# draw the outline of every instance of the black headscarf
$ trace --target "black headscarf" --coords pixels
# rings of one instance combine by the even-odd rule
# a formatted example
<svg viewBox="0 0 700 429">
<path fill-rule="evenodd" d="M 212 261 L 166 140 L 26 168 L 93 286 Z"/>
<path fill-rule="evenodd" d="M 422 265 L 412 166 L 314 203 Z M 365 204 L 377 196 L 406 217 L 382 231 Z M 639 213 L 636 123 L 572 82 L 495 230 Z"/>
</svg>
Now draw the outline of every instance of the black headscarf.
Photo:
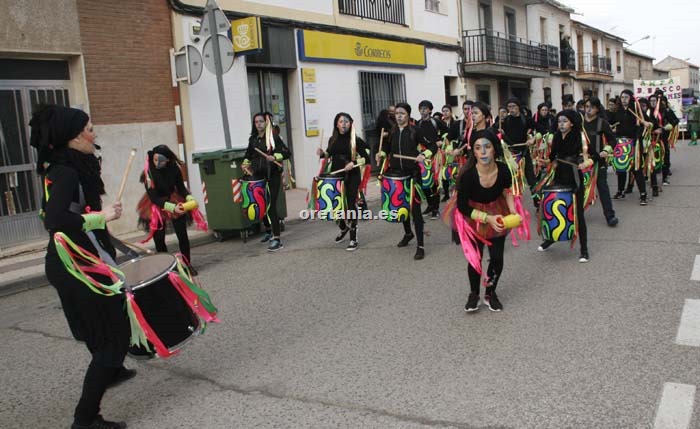
<svg viewBox="0 0 700 429">
<path fill-rule="evenodd" d="M 89 121 L 89 116 L 82 110 L 54 105 L 39 106 L 29 123 L 31 129 L 30 144 L 38 151 L 37 162 L 37 172 L 42 175 L 46 173 L 47 164 L 60 164 L 69 165 L 78 171 L 87 204 L 94 210 L 101 210 L 101 197 L 105 192 L 104 184 L 101 178 L 101 168 L 99 160 L 92 154 L 85 154 L 74 149 L 68 148 L 68 143 L 75 138 L 82 132 Z"/>
<path fill-rule="evenodd" d="M 557 122 L 559 118 L 563 116 L 567 118 L 571 122 L 573 126 L 572 131 L 581 132 L 581 115 L 577 111 L 571 110 L 561 110 L 557 115 Z"/>
</svg>

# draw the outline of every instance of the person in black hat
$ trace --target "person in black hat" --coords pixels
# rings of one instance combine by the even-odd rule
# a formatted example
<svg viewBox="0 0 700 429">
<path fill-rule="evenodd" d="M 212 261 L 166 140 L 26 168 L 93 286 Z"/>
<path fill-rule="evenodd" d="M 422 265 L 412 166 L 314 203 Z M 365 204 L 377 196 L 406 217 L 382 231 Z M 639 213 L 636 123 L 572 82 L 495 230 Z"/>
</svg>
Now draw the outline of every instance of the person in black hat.
<svg viewBox="0 0 700 429">
<path fill-rule="evenodd" d="M 529 146 L 534 143 L 534 136 L 530 135 L 531 130 L 535 129 L 536 125 L 532 119 L 521 113 L 521 102 L 515 97 L 511 97 L 507 103 L 509 114 L 504 121 L 502 131 L 504 142 L 508 145 L 510 150 L 515 157 L 522 160 L 520 164 L 524 170 L 524 175 L 528 185 L 532 188 L 535 184 L 536 180 L 534 169 L 530 153 Z"/>
<path fill-rule="evenodd" d="M 587 243 L 587 229 L 584 214 L 584 200 L 585 188 L 583 184 L 583 170 L 593 164 L 590 145 L 586 154 L 583 153 L 583 145 L 580 126 L 577 120 L 578 113 L 571 110 L 565 110 L 557 114 L 558 130 L 553 139 L 550 160 L 553 164 L 555 169 L 554 184 L 575 188 L 577 226 L 580 249 L 579 262 L 584 263 L 589 262 L 589 253 Z M 538 247 L 538 251 L 547 251 L 554 242 L 546 240 Z M 575 168 L 572 163 L 579 166 Z"/>
<path fill-rule="evenodd" d="M 433 104 L 427 100 L 422 100 L 419 104 L 419 110 L 421 118 L 416 122 L 415 126 L 418 132 L 419 142 L 424 150 L 429 145 L 435 144 L 437 148 L 441 148 L 443 144 L 443 139 L 449 134 L 449 130 L 439 118 L 432 117 Z M 430 214 L 432 219 L 437 219 L 439 216 L 439 211 L 440 197 L 438 189 L 439 183 L 439 177 L 434 177 L 433 186 L 429 189 L 422 190 L 426 193 L 427 203 L 427 207 L 423 213 L 425 215 Z M 426 164 L 426 168 L 431 168 L 431 164 Z"/>
<path fill-rule="evenodd" d="M 586 114 L 584 122 L 584 130 L 587 136 L 591 146 L 590 150 L 591 158 L 598 163 L 598 173 L 596 186 L 606 221 L 608 226 L 615 227 L 619 222 L 614 210 L 607 181 L 608 162 L 608 158 L 613 156 L 612 144 L 616 141 L 615 135 L 606 119 L 601 116 L 603 109 L 601 101 L 596 97 L 591 97 L 586 103 Z"/>
<path fill-rule="evenodd" d="M 437 150 L 437 145 L 428 141 L 423 141 L 418 130 L 409 123 L 411 108 L 407 103 L 396 103 L 396 126 L 391 130 L 390 145 L 385 145 L 384 150 L 376 155 L 377 166 L 382 164 L 382 158 L 389 157 L 389 170 L 396 175 L 413 177 L 415 183 L 420 183 L 420 170 L 418 164 L 432 157 Z M 420 197 L 416 193 L 411 212 L 415 228 L 415 236 L 411 229 L 410 218 L 403 222 L 404 235 L 397 247 L 406 247 L 413 238 L 417 238 L 417 248 L 413 259 L 420 260 L 425 258 L 424 241 L 424 222 L 421 214 Z M 415 157 L 416 161 L 391 156 L 392 154 Z"/>
<path fill-rule="evenodd" d="M 81 110 L 51 105 L 40 107 L 34 114 L 29 124 L 31 128 L 31 144 L 37 151 L 37 172 L 42 176 L 45 192 L 42 200 L 44 224 L 50 236 L 46 255 L 45 270 L 48 281 L 57 290 L 68 325 L 74 338 L 85 343 L 92 357 L 86 372 L 81 395 L 74 413 L 73 429 L 88 428 L 116 429 L 126 427 L 126 423 L 105 421 L 100 414 L 100 403 L 107 388 L 135 376 L 135 371 L 125 369 L 123 364 L 130 342 L 130 326 L 124 307 L 124 294 L 103 295 L 93 291 L 85 283 L 90 275 L 76 272 L 72 264 L 64 263 L 60 255 L 77 249 L 76 244 L 94 255 L 100 260 L 115 266 L 116 252 L 110 241 L 106 224 L 121 217 L 122 207 L 120 201 L 103 206 L 102 197 L 105 193 L 100 164 L 94 154 L 96 135 L 88 115 Z M 112 283 L 108 278 L 95 274 L 94 279 L 105 284 Z"/>
<path fill-rule="evenodd" d="M 576 103 L 573 95 L 571 94 L 564 94 L 562 97 L 562 110 L 574 110 L 575 108 L 575 103 Z"/>
<path fill-rule="evenodd" d="M 516 213 L 514 198 L 510 190 L 512 186 L 512 178 L 509 168 L 497 159 L 502 158 L 503 152 L 499 139 L 489 129 L 483 129 L 474 132 L 471 137 L 473 142 L 467 163 L 458 175 L 456 188 L 457 212 L 452 213 L 452 226 L 458 232 L 467 226 L 482 238 L 488 240 L 489 260 L 485 281 L 484 303 L 494 312 L 502 311 L 503 306 L 495 293 L 504 265 L 504 246 L 508 230 L 504 228 L 503 218 L 507 215 Z M 465 306 L 465 312 L 473 312 L 479 309 L 481 278 L 481 260 L 484 244 L 477 240 L 476 249 L 470 249 L 478 254 L 478 261 L 469 261 L 468 272 L 471 291 Z M 474 245 L 461 240 L 462 246 L 468 248 Z"/>
<path fill-rule="evenodd" d="M 619 138 L 623 137 L 633 139 L 635 143 L 635 157 L 641 157 L 641 143 L 642 133 L 645 126 L 651 126 L 643 117 L 639 116 L 642 112 L 637 113 L 633 104 L 634 97 L 631 90 L 626 89 L 621 92 L 620 99 L 620 107 L 612 117 L 612 123 L 616 125 L 616 137 Z M 633 162 L 630 172 L 634 178 L 640 191 L 640 205 L 645 206 L 648 204 L 646 189 L 646 185 L 643 173 L 641 161 L 636 169 Z M 627 176 L 627 172 L 618 172 L 618 191 L 613 197 L 613 199 L 625 199 L 625 187 Z"/>
</svg>

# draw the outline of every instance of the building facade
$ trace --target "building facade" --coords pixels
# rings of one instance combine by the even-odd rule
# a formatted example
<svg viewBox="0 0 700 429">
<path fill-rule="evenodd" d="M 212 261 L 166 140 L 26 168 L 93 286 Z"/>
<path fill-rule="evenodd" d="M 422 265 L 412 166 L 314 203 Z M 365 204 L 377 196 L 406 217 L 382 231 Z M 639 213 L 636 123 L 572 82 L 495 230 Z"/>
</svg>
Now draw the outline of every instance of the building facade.
<svg viewBox="0 0 700 429">
<path fill-rule="evenodd" d="M 655 79 L 653 62 L 654 58 L 638 52 L 625 48 L 624 51 L 624 79 L 625 87 L 632 90 L 634 87 L 634 80 L 650 80 Z"/>
<path fill-rule="evenodd" d="M 0 35 L 0 143 L 2 155 L 0 166 L 0 188 L 3 193 L 0 203 L 0 247 L 47 236 L 37 214 L 40 208 L 41 188 L 35 170 L 35 150 L 29 146 L 29 121 L 35 108 L 42 103 L 54 103 L 83 109 L 89 113 L 102 147 L 103 172 L 107 193 L 105 201 L 115 198 L 131 148 L 137 148 L 139 160 L 147 149 L 158 144 L 170 144 L 177 148 L 177 134 L 168 52 L 171 42 L 170 14 L 166 3 L 158 0 L 113 2 L 93 0 L 57 0 L 47 9 L 46 2 L 38 0 L 0 0 L 0 10 L 9 12 L 3 19 L 5 30 Z M 133 168 L 123 197 L 124 217 L 109 225 L 114 233 L 136 230 L 136 205 L 144 190 L 138 181 L 139 169 Z"/>
<path fill-rule="evenodd" d="M 676 77 L 680 78 L 681 84 L 684 91 L 691 90 L 697 93 L 700 89 L 700 70 L 697 66 L 686 61 L 672 56 L 668 56 L 654 66 L 655 68 L 668 74 L 668 77 Z"/>
<path fill-rule="evenodd" d="M 456 108 L 466 97 L 459 78 L 459 2 L 455 0 L 434 1 L 414 0 L 381 1 L 355 0 L 316 1 L 312 0 L 220 0 L 218 4 L 230 19 L 254 16 L 261 17 L 263 50 L 260 54 L 236 58 L 232 67 L 223 77 L 233 148 L 246 148 L 251 129 L 251 116 L 260 111 L 270 111 L 280 128 L 280 134 L 293 153 L 293 170 L 299 187 L 307 188 L 318 169 L 317 147 L 326 145 L 333 130 L 333 119 L 338 112 L 347 112 L 354 118 L 356 130 L 375 148 L 378 138 L 374 123 L 380 111 L 397 102 L 406 101 L 414 107 L 413 116 L 418 117 L 417 106 L 422 99 L 431 100 L 437 112 L 445 102 Z M 188 153 L 224 148 L 224 137 L 214 75 L 205 71 L 195 85 L 181 86 L 183 122 Z M 192 26 L 199 26 L 204 1 L 182 0 L 172 1 L 173 37 L 175 47 L 193 44 L 201 50 L 203 41 L 192 34 Z M 189 164 L 192 192 L 202 198 L 198 166 Z M 306 92 L 313 89 L 315 102 L 310 106 Z M 323 141 L 318 137 L 322 129 Z"/>
</svg>

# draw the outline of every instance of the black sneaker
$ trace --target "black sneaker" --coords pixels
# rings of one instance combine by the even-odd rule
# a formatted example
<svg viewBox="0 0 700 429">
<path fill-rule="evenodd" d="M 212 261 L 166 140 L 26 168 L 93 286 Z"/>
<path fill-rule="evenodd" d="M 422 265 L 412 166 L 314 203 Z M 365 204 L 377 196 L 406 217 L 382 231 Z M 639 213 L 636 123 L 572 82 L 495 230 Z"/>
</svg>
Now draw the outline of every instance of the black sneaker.
<svg viewBox="0 0 700 429">
<path fill-rule="evenodd" d="M 470 293 L 466 304 L 464 308 L 465 312 L 474 312 L 479 310 L 479 294 L 477 293 Z"/>
<path fill-rule="evenodd" d="M 424 259 L 425 255 L 424 248 L 422 247 L 417 247 L 416 252 L 414 256 L 414 260 L 420 260 Z"/>
<path fill-rule="evenodd" d="M 198 272 L 192 265 L 188 265 L 188 270 L 189 268 L 190 274 L 193 276 L 197 276 L 198 274 Z"/>
<path fill-rule="evenodd" d="M 344 241 L 345 236 L 347 235 L 350 230 L 350 228 L 346 228 L 346 229 L 340 231 L 340 232 L 336 238 L 335 239 L 335 243 L 339 243 L 343 241 Z"/>
<path fill-rule="evenodd" d="M 625 190 L 625 194 L 629 194 L 633 192 L 633 186 L 628 186 Z"/>
<path fill-rule="evenodd" d="M 613 216 L 607 219 L 607 225 L 610 227 L 614 227 L 619 224 L 619 220 L 617 217 Z"/>
<path fill-rule="evenodd" d="M 666 178 L 667 179 L 663 179 L 662 183 L 665 187 L 666 186 L 670 185 L 670 181 Z"/>
<path fill-rule="evenodd" d="M 433 211 L 431 214 L 431 219 L 436 220 L 434 219 L 439 219 L 439 211 Z"/>
<path fill-rule="evenodd" d="M 283 245 L 279 239 L 272 239 L 268 248 L 267 251 L 271 252 L 275 252 L 279 250 L 283 249 Z"/>
<path fill-rule="evenodd" d="M 352 251 L 356 250 L 358 246 L 358 242 L 355 240 L 350 240 L 350 241 L 347 247 L 346 248 L 347 251 Z"/>
<path fill-rule="evenodd" d="M 117 422 L 107 421 L 99 414 L 95 419 L 92 424 L 88 425 L 80 425 L 76 423 L 72 423 L 71 429 L 123 429 L 127 428 L 127 424 L 124 422 Z"/>
<path fill-rule="evenodd" d="M 547 250 L 554 242 L 552 241 L 546 240 L 542 242 L 538 248 L 538 251 L 543 252 Z"/>
<path fill-rule="evenodd" d="M 648 203 L 646 194 L 643 194 L 640 198 L 640 206 L 646 206 Z"/>
<path fill-rule="evenodd" d="M 652 197 L 658 197 L 659 195 L 659 190 L 656 186 L 654 189 L 653 187 L 652 193 Z"/>
<path fill-rule="evenodd" d="M 115 387 L 132 378 L 136 375 L 137 371 L 132 369 L 128 369 L 122 366 L 107 386 L 108 389 Z"/>
<path fill-rule="evenodd" d="M 625 199 L 625 193 L 623 192 L 617 192 L 613 197 L 613 199 L 617 200 L 620 199 Z"/>
<path fill-rule="evenodd" d="M 495 292 L 490 295 L 485 295 L 484 299 L 490 310 L 495 312 L 499 312 L 503 310 L 503 306 L 498 299 L 498 298 Z"/>
<path fill-rule="evenodd" d="M 433 210 L 430 206 L 426 208 L 422 213 L 424 215 L 430 214 L 432 211 Z"/>
<path fill-rule="evenodd" d="M 587 250 L 582 250 L 579 257 L 579 262 L 581 263 L 585 263 L 589 262 L 589 255 Z"/>
<path fill-rule="evenodd" d="M 415 237 L 413 233 L 405 235 L 404 236 L 401 240 L 397 245 L 397 247 L 406 247 L 413 238 Z"/>
<path fill-rule="evenodd" d="M 272 233 L 270 232 L 266 232 L 260 241 L 261 243 L 265 243 L 269 241 L 272 237 Z"/>
</svg>

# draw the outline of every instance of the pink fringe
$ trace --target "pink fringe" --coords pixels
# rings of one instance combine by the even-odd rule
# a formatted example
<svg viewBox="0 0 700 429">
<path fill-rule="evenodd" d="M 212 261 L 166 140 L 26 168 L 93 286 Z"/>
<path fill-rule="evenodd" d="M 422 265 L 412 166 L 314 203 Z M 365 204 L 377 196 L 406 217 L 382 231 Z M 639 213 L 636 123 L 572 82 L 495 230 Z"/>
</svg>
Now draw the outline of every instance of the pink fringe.
<svg viewBox="0 0 700 429">
<path fill-rule="evenodd" d="M 168 275 L 171 283 L 187 303 L 194 313 L 198 315 L 202 319 L 209 323 L 210 322 L 218 323 L 220 321 L 215 314 L 209 312 L 204 306 L 199 304 L 199 298 L 187 285 L 181 278 L 178 273 L 171 271 Z"/>
<path fill-rule="evenodd" d="M 160 230 L 164 228 L 164 221 L 160 209 L 157 205 L 153 204 L 151 206 L 151 217 L 149 227 L 150 231 L 148 236 L 140 242 L 142 244 L 147 242 L 152 239 L 156 231 Z"/>
<path fill-rule="evenodd" d="M 462 214 L 459 210 L 454 210 L 454 217 L 456 230 L 459 236 L 462 249 L 466 259 L 471 266 L 475 269 L 477 273 L 482 274 L 481 260 L 482 256 L 478 248 L 477 243 L 480 241 L 487 246 L 492 245 L 489 241 L 481 237 L 464 218 Z"/>
<path fill-rule="evenodd" d="M 531 240 L 530 229 L 530 221 L 531 217 L 529 212 L 524 208 L 522 201 L 522 195 L 517 195 L 519 196 L 514 196 L 514 202 L 516 213 L 520 216 L 522 220 L 521 225 L 517 228 L 515 228 L 511 234 L 512 243 L 514 247 L 519 247 L 518 239 L 516 235 L 522 240 Z"/>
<path fill-rule="evenodd" d="M 153 344 L 159 357 L 164 358 L 170 357 L 178 353 L 178 351 L 174 352 L 170 352 L 166 346 L 162 342 L 150 325 L 149 325 L 134 298 L 133 293 L 126 291 L 127 303 L 131 308 L 140 326 L 149 342 Z"/>
<path fill-rule="evenodd" d="M 194 209 L 191 213 L 193 219 L 196 225 L 196 228 L 200 230 L 201 231 L 207 232 L 208 230 L 208 225 L 206 220 L 199 209 Z"/>
</svg>

